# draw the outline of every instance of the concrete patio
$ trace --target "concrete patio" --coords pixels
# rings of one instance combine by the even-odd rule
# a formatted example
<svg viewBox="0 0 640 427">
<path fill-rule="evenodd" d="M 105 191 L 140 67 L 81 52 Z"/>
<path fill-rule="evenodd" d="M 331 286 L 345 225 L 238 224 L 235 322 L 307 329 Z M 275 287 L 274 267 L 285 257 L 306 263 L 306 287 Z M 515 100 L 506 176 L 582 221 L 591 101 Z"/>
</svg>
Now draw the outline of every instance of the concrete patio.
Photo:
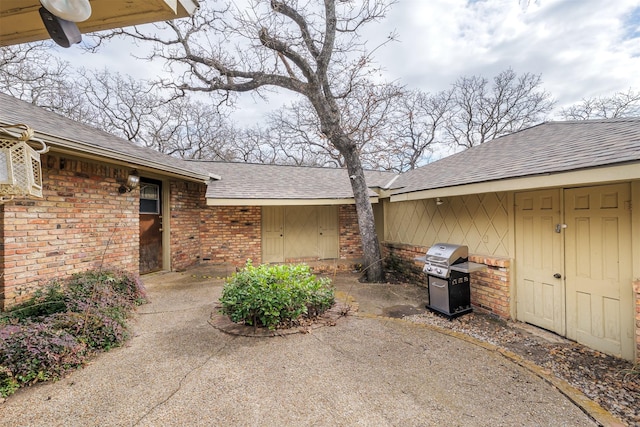
<svg viewBox="0 0 640 427">
<path fill-rule="evenodd" d="M 224 282 L 211 270 L 201 268 L 180 273 L 158 273 L 144 277 L 152 303 L 141 306 L 133 323 L 134 336 L 125 346 L 99 356 L 90 365 L 60 381 L 21 390 L 0 406 L 0 424 L 6 426 L 127 426 L 304 425 L 417 426 L 440 425 L 463 426 L 538 426 L 542 425 L 591 426 L 598 424 L 555 387 L 497 352 L 413 323 L 391 319 L 399 311 L 420 311 L 424 305 L 423 289 L 407 285 L 365 285 L 348 275 L 335 277 L 338 298 L 358 309 L 358 314 L 341 317 L 334 324 L 302 333 L 260 338 L 231 335 L 212 327 L 211 316 Z"/>
</svg>

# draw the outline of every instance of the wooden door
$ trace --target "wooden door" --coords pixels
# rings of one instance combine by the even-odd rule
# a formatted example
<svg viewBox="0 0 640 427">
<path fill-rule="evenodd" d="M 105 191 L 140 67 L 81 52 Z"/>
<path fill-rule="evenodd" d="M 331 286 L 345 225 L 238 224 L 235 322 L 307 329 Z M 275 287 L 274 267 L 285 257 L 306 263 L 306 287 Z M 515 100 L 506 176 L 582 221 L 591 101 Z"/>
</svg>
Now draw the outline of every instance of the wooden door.
<svg viewBox="0 0 640 427">
<path fill-rule="evenodd" d="M 285 240 L 284 244 L 285 260 L 291 260 L 309 258 L 318 258 L 317 206 L 287 206 L 285 210 Z"/>
<path fill-rule="evenodd" d="M 162 223 L 161 198 L 161 183 L 158 181 L 142 181 L 140 185 L 139 242 L 139 269 L 141 274 L 162 270 L 163 266 Z"/>
<path fill-rule="evenodd" d="M 556 228 L 561 222 L 560 189 L 520 193 L 516 194 L 515 234 L 516 248 L 517 319 L 565 335 L 565 302 L 562 230 Z"/>
<path fill-rule="evenodd" d="M 267 263 L 284 262 L 284 207 L 267 206 L 262 208 L 262 262 Z"/>
<path fill-rule="evenodd" d="M 318 211 L 318 255 L 320 259 L 330 259 L 339 257 L 339 229 L 338 210 L 336 206 L 319 206 Z"/>
<path fill-rule="evenodd" d="M 634 336 L 632 286 L 630 185 L 626 184 L 572 189 L 565 190 L 566 238 L 567 336 L 592 348 L 628 359 L 633 359 Z"/>
</svg>

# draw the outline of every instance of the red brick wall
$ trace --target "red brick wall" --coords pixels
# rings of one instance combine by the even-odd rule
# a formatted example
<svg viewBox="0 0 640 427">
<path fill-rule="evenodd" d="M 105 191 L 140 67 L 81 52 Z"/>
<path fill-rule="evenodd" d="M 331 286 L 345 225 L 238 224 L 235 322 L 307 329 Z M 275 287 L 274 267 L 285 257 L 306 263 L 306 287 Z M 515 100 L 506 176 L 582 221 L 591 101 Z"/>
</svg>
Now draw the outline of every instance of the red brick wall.
<svg viewBox="0 0 640 427">
<path fill-rule="evenodd" d="M 249 258 L 257 265 L 261 262 L 261 206 L 216 206 L 203 209 L 200 214 L 201 225 L 200 229 L 201 251 L 202 261 L 217 264 L 228 264 L 236 266 L 243 266 Z"/>
<path fill-rule="evenodd" d="M 2 308 L 6 308 L 27 298 L 30 293 L 53 279 L 102 266 L 118 268 L 134 273 L 138 272 L 139 211 L 138 194 L 136 190 L 125 194 L 118 194 L 119 180 L 124 180 L 129 170 L 53 155 L 42 155 L 43 199 L 6 202 L 2 207 L 2 221 L 3 244 L 0 248 L 0 261 L 2 268 L 0 303 Z"/>
<path fill-rule="evenodd" d="M 244 265 L 247 259 L 251 259 L 255 265 L 261 263 L 261 219 L 262 209 L 258 206 L 221 206 L 217 207 L 205 207 L 201 212 L 200 240 L 201 244 L 201 261 L 219 265 L 228 265 L 239 266 Z M 357 260 L 362 257 L 362 253 L 355 209 L 354 205 L 344 205 L 339 207 L 339 233 L 340 259 Z M 316 259 L 308 260 L 295 259 L 286 262 L 306 262 L 317 261 Z"/>
<path fill-rule="evenodd" d="M 510 263 L 508 259 L 470 255 L 468 260 L 487 265 L 487 270 L 471 273 L 471 301 L 474 306 L 496 314 L 501 317 L 510 318 L 510 292 L 509 271 Z M 427 286 L 427 276 L 422 272 L 423 262 L 414 259 L 425 256 L 428 247 L 398 243 L 384 242 L 382 245 L 386 271 L 393 278 L 419 284 L 423 286 Z"/>
<path fill-rule="evenodd" d="M 206 188 L 205 184 L 189 183 L 182 181 L 171 181 L 170 186 L 170 241 L 171 269 L 179 271 L 196 264 L 200 261 L 201 251 L 201 238 L 200 234 L 201 222 L 201 211 L 206 208 L 205 196 Z"/>
<path fill-rule="evenodd" d="M 486 270 L 471 273 L 471 298 L 472 304 L 496 314 L 503 318 L 510 318 L 510 283 L 509 278 L 510 260 L 505 258 L 470 255 L 469 261 L 487 265 Z"/>
<path fill-rule="evenodd" d="M 339 255 L 340 259 L 361 259 L 363 255 L 361 240 L 360 236 L 356 209 L 354 205 L 339 205 Z"/>
</svg>

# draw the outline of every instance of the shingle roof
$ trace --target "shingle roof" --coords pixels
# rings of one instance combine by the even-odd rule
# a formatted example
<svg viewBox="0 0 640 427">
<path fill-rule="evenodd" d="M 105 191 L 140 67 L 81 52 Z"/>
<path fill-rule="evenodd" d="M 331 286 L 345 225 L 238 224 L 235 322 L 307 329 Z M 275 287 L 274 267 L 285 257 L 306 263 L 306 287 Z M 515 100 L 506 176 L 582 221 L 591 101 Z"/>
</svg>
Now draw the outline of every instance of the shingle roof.
<svg viewBox="0 0 640 427">
<path fill-rule="evenodd" d="M 397 194 L 528 176 L 557 173 L 640 161 L 640 118 L 555 122 L 544 123 L 491 141 L 445 158 L 401 175 L 395 183 L 393 194 Z"/>
<path fill-rule="evenodd" d="M 353 193 L 346 169 L 291 166 L 203 161 L 193 161 L 204 172 L 209 172 L 221 176 L 221 180 L 211 181 L 208 186 L 206 197 L 210 199 L 268 199 L 291 200 L 336 199 L 353 199 Z M 388 172 L 366 171 L 365 175 L 368 187 L 383 187 L 394 178 L 395 174 Z M 371 190 L 369 195 L 374 198 L 378 194 Z"/>
<path fill-rule="evenodd" d="M 0 93 L 0 122 L 7 125 L 23 123 L 34 129 L 38 137 L 50 143 L 55 139 L 55 143 L 63 147 L 67 142 L 80 152 L 98 152 L 107 158 L 111 158 L 153 168 L 160 171 L 170 171 L 196 179 L 207 179 L 206 175 L 202 175 L 200 171 L 184 161 L 159 152 L 155 150 L 135 145 L 131 142 L 84 124 L 80 123 L 11 96 Z"/>
</svg>

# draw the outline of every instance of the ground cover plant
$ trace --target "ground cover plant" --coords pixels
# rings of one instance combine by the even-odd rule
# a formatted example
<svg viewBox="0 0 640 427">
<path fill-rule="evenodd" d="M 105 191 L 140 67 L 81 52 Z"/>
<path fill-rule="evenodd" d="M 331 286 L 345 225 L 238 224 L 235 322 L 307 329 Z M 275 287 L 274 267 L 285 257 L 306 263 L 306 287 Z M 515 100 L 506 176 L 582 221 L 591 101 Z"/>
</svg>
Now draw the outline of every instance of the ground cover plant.
<svg viewBox="0 0 640 427">
<path fill-rule="evenodd" d="M 303 320 L 319 316 L 331 307 L 335 301 L 334 291 L 329 278 L 318 278 L 313 275 L 309 266 L 303 264 L 293 265 L 267 265 L 253 266 L 249 260 L 244 268 L 236 273 L 227 280 L 220 299 L 222 314 L 228 315 L 233 322 L 272 329 L 294 326 Z"/>
<path fill-rule="evenodd" d="M 0 396 L 5 397 L 13 393 L 22 386 L 42 381 L 59 379 L 66 373 L 81 366 L 94 354 L 121 345 L 128 337 L 127 321 L 135 306 L 145 302 L 145 290 L 138 278 L 122 272 L 97 270 L 73 275 L 66 280 L 53 282 L 35 293 L 30 299 L 6 312 L 0 313 Z"/>
</svg>

